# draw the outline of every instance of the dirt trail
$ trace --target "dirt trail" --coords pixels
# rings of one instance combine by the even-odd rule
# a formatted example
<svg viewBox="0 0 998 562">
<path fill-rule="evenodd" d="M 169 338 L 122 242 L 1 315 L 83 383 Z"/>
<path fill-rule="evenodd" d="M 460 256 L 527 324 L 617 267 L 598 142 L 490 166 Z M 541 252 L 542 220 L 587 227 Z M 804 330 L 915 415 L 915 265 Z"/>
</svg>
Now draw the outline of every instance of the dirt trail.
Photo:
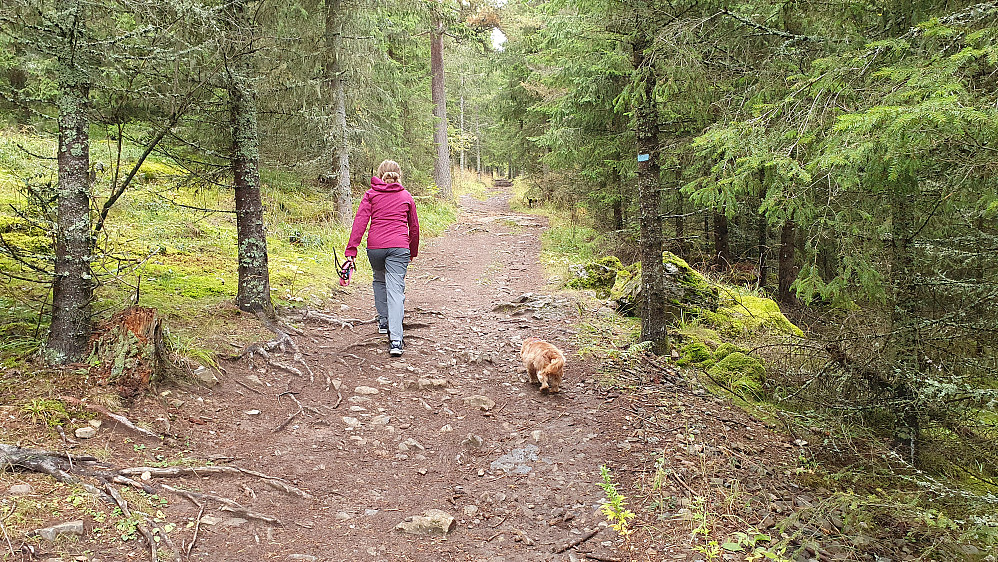
<svg viewBox="0 0 998 562">
<path fill-rule="evenodd" d="M 527 384 L 518 357 L 519 341 L 530 334 L 551 340 L 571 352 L 575 307 L 565 298 L 545 294 L 545 280 L 538 261 L 542 218 L 509 214 L 506 195 L 483 201 L 464 199 L 461 219 L 441 237 L 427 242 L 409 270 L 406 309 L 406 349 L 401 361 L 388 357 L 386 341 L 371 323 L 350 329 L 310 322 L 305 333 L 295 337 L 316 380 L 267 367 L 261 360 L 252 371 L 247 360 L 224 364 L 228 378 L 202 396 L 207 425 L 189 424 L 189 437 L 195 455 L 231 457 L 234 464 L 285 478 L 314 495 L 314 500 L 296 498 L 250 481 L 251 493 L 241 488 L 245 479 L 191 479 L 185 484 L 244 501 L 256 512 L 281 519 L 280 527 L 218 515 L 202 527 L 192 560 L 282 560 L 297 554 L 327 560 L 568 560 L 569 554 L 553 554 L 557 546 L 581 538 L 604 518 L 595 510 L 603 493 L 597 486 L 599 464 L 610 462 L 617 453 L 619 413 L 611 398 L 594 393 L 589 368 L 571 359 L 562 394 L 550 396 Z M 398 522 L 429 509 L 441 509 L 458 519 L 447 538 L 406 534 L 395 529 Z M 370 319 L 373 309 L 370 287 L 364 284 L 345 300 L 339 317 Z M 612 530 L 603 529 L 586 544 L 611 554 L 621 542 Z M 483 395 L 496 404 L 485 412 L 464 399 Z M 305 410 L 282 429 L 273 431 L 300 408 L 285 392 L 292 392 Z M 197 513 L 171 513 L 171 520 L 190 518 Z M 174 510 L 190 510 L 183 502 L 174 502 Z M 191 418 L 190 405 L 182 413 Z"/>
</svg>

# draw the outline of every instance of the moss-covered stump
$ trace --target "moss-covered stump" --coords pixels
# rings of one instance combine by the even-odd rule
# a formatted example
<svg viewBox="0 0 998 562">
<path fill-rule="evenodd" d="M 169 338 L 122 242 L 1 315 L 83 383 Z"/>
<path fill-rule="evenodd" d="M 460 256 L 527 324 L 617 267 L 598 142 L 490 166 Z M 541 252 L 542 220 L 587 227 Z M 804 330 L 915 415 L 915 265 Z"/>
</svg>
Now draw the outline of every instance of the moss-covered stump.
<svg viewBox="0 0 998 562">
<path fill-rule="evenodd" d="M 699 316 L 703 322 L 726 334 L 736 336 L 765 332 L 781 335 L 803 336 L 803 332 L 786 318 L 775 301 L 734 290 L 728 290 L 721 296 L 719 306 L 713 311 L 702 311 Z"/>
<path fill-rule="evenodd" d="M 669 302 L 679 307 L 687 316 L 696 317 L 703 311 L 715 311 L 718 306 L 718 288 L 712 284 L 698 272 L 688 265 L 686 261 L 670 252 L 663 252 L 663 262 L 668 283 L 679 289 L 679 294 Z M 641 290 L 641 263 L 636 263 L 617 275 L 617 281 L 610 293 L 610 297 L 619 312 L 630 315 L 636 314 Z"/>
<path fill-rule="evenodd" d="M 91 371 L 105 383 L 115 385 L 123 397 L 134 397 L 146 391 L 150 382 L 158 376 L 166 376 L 177 368 L 169 361 L 164 341 L 162 322 L 154 308 L 133 306 L 117 313 L 101 327 L 94 341 L 90 361 L 93 366 Z"/>
<path fill-rule="evenodd" d="M 567 282 L 566 286 L 570 288 L 595 291 L 599 298 L 607 298 L 615 284 L 618 272 L 625 268 L 616 256 L 608 256 L 599 260 L 583 264 L 572 266 L 571 270 L 577 276 Z"/>
<path fill-rule="evenodd" d="M 762 393 L 763 383 L 765 379 L 765 368 L 762 362 L 739 351 L 734 351 L 727 354 L 710 368 L 706 371 L 714 380 L 746 398 L 758 398 Z"/>
</svg>

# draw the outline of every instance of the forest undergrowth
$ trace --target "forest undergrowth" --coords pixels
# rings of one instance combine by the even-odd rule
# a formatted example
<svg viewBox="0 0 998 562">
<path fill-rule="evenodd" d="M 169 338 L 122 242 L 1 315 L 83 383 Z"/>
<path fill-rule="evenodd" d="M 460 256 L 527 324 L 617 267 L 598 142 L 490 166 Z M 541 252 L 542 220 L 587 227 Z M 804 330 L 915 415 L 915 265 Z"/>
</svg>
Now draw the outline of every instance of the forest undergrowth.
<svg viewBox="0 0 998 562">
<path fill-rule="evenodd" d="M 98 245 L 100 253 L 93 266 L 99 282 L 96 300 L 97 318 L 103 318 L 130 305 L 153 307 L 165 318 L 170 341 L 180 355 L 205 358 L 233 351 L 227 337 L 241 313 L 231 304 L 236 293 L 236 236 L 231 189 L 205 181 L 193 182 L 185 170 L 154 154 L 142 164 L 136 184 L 112 210 Z M 340 293 L 334 256 L 342 257 L 349 231 L 336 220 L 335 203 L 314 178 L 306 178 L 292 170 L 265 167 L 261 173 L 270 262 L 272 299 L 277 307 L 325 309 Z M 5 129 L 0 136 L 0 235 L 11 248 L 30 248 L 40 257 L 52 251 L 51 235 L 42 227 L 50 218 L 51 208 L 32 206 L 26 185 L 37 191 L 55 180 L 54 162 L 32 158 L 30 154 L 52 153 L 56 142 L 51 138 Z M 47 284 L 6 277 L 0 281 L 0 363 L 12 367 L 31 355 L 45 339 L 49 303 Z M 457 206 L 416 190 L 423 236 L 430 237 L 441 234 L 457 217 Z M 484 184 L 472 173 L 456 183 L 456 193 L 482 196 Z M 95 161 L 112 157 L 99 151 L 114 144 L 94 130 Z M 18 271 L 18 265 L 10 252 L 0 252 L 0 267 L 7 271 Z M 123 148 L 125 166 L 134 162 L 142 148 L 125 142 Z M 95 176 L 95 196 L 101 197 L 110 179 L 107 172 Z M 359 260 L 357 278 L 361 281 L 371 279 L 367 261 Z M 254 320 L 240 324 L 239 330 L 264 333 Z M 362 176 L 355 187 L 355 208 L 367 177 Z M 23 208 L 30 208 L 32 214 L 24 215 Z"/>
<path fill-rule="evenodd" d="M 721 296 L 717 312 L 687 315 L 686 310 L 670 332 L 674 360 L 685 386 L 702 388 L 787 436 L 798 451 L 797 464 L 780 475 L 808 492 L 810 500 L 790 510 L 772 506 L 766 530 L 747 524 L 728 508 L 752 495 L 728 482 L 714 501 L 703 495 L 696 506 L 662 491 L 662 483 L 671 477 L 660 460 L 669 456 L 670 446 L 663 446 L 658 461 L 650 461 L 623 491 L 638 516 L 632 525 L 654 535 L 665 519 L 680 517 L 691 523 L 689 539 L 709 561 L 739 552 L 750 560 L 834 559 L 959 560 L 995 560 L 990 553 L 998 546 L 998 525 L 993 516 L 996 486 L 955 469 L 962 462 L 975 462 L 975 451 L 935 430 L 924 449 L 925 463 L 913 468 L 882 428 L 889 422 L 855 409 L 833 407 L 831 396 L 846 386 L 825 368 L 830 361 L 824 343 L 841 335 L 842 315 L 852 316 L 856 335 L 861 333 L 864 316 L 856 306 L 837 308 L 824 303 L 787 309 L 785 317 L 764 287 L 732 284 L 731 278 L 716 273 L 695 272 Z M 618 312 L 621 285 L 634 271 L 621 265 L 605 285 L 592 287 L 583 279 L 579 305 L 583 320 L 576 340 L 581 354 L 602 364 L 600 384 L 606 390 L 639 396 L 649 393 L 657 377 L 646 358 L 639 319 Z M 520 201 L 519 210 L 548 215 L 551 227 L 544 235 L 544 262 L 550 275 L 571 287 L 587 276 L 587 264 L 621 263 L 607 255 L 632 255 L 633 248 L 613 248 L 616 241 L 598 233 L 583 216 L 551 205 L 532 210 Z M 786 329 L 767 328 L 767 313 L 777 315 Z M 705 479 L 720 481 L 721 474 L 705 474 Z M 739 309 L 748 314 L 729 316 Z"/>
</svg>

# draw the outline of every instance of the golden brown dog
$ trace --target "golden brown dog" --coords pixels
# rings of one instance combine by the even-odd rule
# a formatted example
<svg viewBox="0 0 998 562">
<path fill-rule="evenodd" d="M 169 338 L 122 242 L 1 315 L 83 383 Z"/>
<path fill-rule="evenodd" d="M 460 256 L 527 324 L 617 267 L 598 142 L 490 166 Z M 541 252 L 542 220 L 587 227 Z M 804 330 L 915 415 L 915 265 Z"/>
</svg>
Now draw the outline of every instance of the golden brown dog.
<svg viewBox="0 0 998 562">
<path fill-rule="evenodd" d="M 529 381 L 533 383 L 540 382 L 542 391 L 546 389 L 552 392 L 559 392 L 564 372 L 565 358 L 563 353 L 555 346 L 545 341 L 530 336 L 524 342 L 521 349 L 521 357 L 528 372 Z"/>
</svg>

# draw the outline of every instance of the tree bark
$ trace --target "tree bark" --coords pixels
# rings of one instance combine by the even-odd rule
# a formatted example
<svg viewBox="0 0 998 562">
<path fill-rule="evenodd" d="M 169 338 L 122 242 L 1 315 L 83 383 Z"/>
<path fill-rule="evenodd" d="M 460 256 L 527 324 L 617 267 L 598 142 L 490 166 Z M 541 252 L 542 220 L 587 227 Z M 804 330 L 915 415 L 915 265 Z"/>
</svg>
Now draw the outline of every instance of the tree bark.
<svg viewBox="0 0 998 562">
<path fill-rule="evenodd" d="M 482 173 L 481 152 L 480 117 L 478 108 L 476 104 L 475 113 L 475 127 L 476 149 L 476 167 L 479 180 L 481 180 Z"/>
<path fill-rule="evenodd" d="M 757 216 L 757 241 L 758 263 L 758 287 L 765 287 L 768 280 L 768 273 L 766 265 L 767 261 L 768 245 L 768 219 L 764 213 L 759 212 Z M 765 199 L 766 193 L 765 170 L 760 168 L 759 175 L 759 191 L 760 203 Z"/>
<path fill-rule="evenodd" d="M 895 403 L 891 408 L 895 415 L 895 439 L 912 464 L 917 466 L 919 461 L 920 431 L 920 418 L 914 385 L 923 369 L 924 347 L 917 318 L 919 302 L 916 292 L 914 258 L 912 244 L 916 228 L 912 200 L 918 191 L 916 179 L 910 175 L 899 178 L 891 188 L 888 196 L 891 216 L 891 236 L 889 252 L 891 281 L 893 290 L 889 337 L 886 343 L 887 347 L 888 369 L 894 372 L 888 374 Z"/>
<path fill-rule="evenodd" d="M 796 249 L 796 230 L 795 223 L 789 219 L 784 222 L 781 231 L 781 240 L 778 271 L 778 287 L 777 298 L 779 302 L 786 304 L 794 304 L 796 300 L 791 292 L 792 283 L 796 280 L 796 267 L 795 263 Z"/>
<path fill-rule="evenodd" d="M 442 197 L 448 199 L 452 197 L 452 186 L 450 156 L 447 135 L 447 117 L 443 54 L 444 25 L 437 15 L 430 34 L 431 42 L 431 95 L 434 106 L 435 127 L 434 140 L 437 155 L 434 168 L 434 179 Z"/>
<path fill-rule="evenodd" d="M 345 89 L 340 60 L 342 45 L 343 14 L 340 0 L 326 0 L 325 34 L 326 62 L 324 69 L 327 92 L 334 105 L 334 119 L 330 137 L 332 148 L 331 167 L 337 171 L 333 195 L 336 201 L 337 217 L 341 225 L 351 226 L 353 218 L 351 194 L 351 171 L 349 159 L 349 144 L 345 102 Z"/>
<path fill-rule="evenodd" d="M 459 170 L 463 173 L 466 167 L 466 151 L 464 134 L 465 132 L 465 109 L 464 86 L 464 76 L 461 77 L 460 100 L 460 117 L 459 121 L 460 133 L 460 155 Z"/>
<path fill-rule="evenodd" d="M 267 245 L 259 178 L 259 144 L 255 85 L 251 78 L 254 67 L 251 53 L 246 52 L 237 54 L 227 70 L 229 79 L 228 87 L 232 136 L 232 164 L 235 192 L 235 207 L 237 224 L 238 266 L 238 283 L 236 303 L 241 310 L 252 312 L 261 311 L 269 317 L 273 317 L 274 313 L 270 292 Z M 232 5 L 234 16 L 234 35 L 245 33 L 252 39 L 253 25 L 247 16 L 245 0 L 237 0 Z"/>
<path fill-rule="evenodd" d="M 56 364 L 81 360 L 86 351 L 92 329 L 91 303 L 95 284 L 90 266 L 91 236 L 89 157 L 89 121 L 88 117 L 90 78 L 86 63 L 87 58 L 78 43 L 84 39 L 85 4 L 77 0 L 62 0 L 56 6 L 64 25 L 60 30 L 59 78 L 58 117 L 59 136 L 57 161 L 58 165 L 57 214 L 55 257 L 55 275 L 53 283 L 53 314 L 46 349 L 47 358 Z"/>
<path fill-rule="evenodd" d="M 689 253 L 686 239 L 685 200 L 681 190 L 681 182 L 677 182 L 677 186 L 675 191 L 676 199 L 676 215 L 674 221 L 676 241 L 676 253 L 680 258 L 687 259 Z"/>
<path fill-rule="evenodd" d="M 662 243 L 662 231 L 660 207 L 659 149 L 658 142 L 658 114 L 654 98 L 655 78 L 654 71 L 645 51 L 650 45 L 649 35 L 650 31 L 645 23 L 636 31 L 632 56 L 634 79 L 638 81 L 634 103 L 635 127 L 638 161 L 637 175 L 640 216 L 640 255 L 642 267 L 641 280 L 641 340 L 652 342 L 653 353 L 664 354 L 671 351 L 667 328 L 669 324 L 667 316 Z"/>
<path fill-rule="evenodd" d="M 728 221 L 723 209 L 714 212 L 714 263 L 722 271 L 727 270 L 731 263 Z"/>
</svg>

